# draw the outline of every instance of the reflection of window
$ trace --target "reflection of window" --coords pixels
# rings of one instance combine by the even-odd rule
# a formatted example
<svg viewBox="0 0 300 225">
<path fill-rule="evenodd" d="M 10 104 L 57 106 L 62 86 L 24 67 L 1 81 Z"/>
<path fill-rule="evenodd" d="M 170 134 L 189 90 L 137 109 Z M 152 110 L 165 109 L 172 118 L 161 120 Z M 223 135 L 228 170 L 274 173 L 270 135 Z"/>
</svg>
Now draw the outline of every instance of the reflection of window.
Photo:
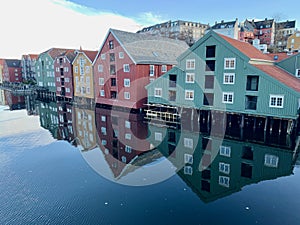
<svg viewBox="0 0 300 225">
<path fill-rule="evenodd" d="M 125 148 L 125 152 L 130 153 L 132 152 L 132 148 L 131 147 L 126 145 Z"/>
<path fill-rule="evenodd" d="M 191 148 L 193 148 L 193 139 L 189 138 L 184 138 L 184 147 Z"/>
<path fill-rule="evenodd" d="M 155 140 L 158 141 L 162 141 L 162 133 L 156 132 L 155 133 Z"/>
<path fill-rule="evenodd" d="M 125 123 L 125 127 L 130 129 L 131 127 L 131 122 L 126 120 Z"/>
<path fill-rule="evenodd" d="M 188 154 L 184 154 L 184 161 L 185 165 L 187 162 L 189 164 L 193 164 L 193 155 Z"/>
<path fill-rule="evenodd" d="M 223 162 L 219 162 L 219 172 L 226 173 L 224 174 L 229 174 L 230 172 L 230 164 L 224 163 Z"/>
<path fill-rule="evenodd" d="M 230 185 L 230 178 L 225 176 L 219 176 L 219 185 L 226 187 L 229 187 Z"/>
<path fill-rule="evenodd" d="M 222 157 L 223 156 L 230 157 L 231 155 L 231 147 L 229 146 L 220 146 L 219 153 Z"/>
<path fill-rule="evenodd" d="M 280 95 L 270 95 L 270 98 L 269 107 L 279 108 L 283 108 L 283 104 L 284 96 Z"/>
<path fill-rule="evenodd" d="M 192 175 L 193 173 L 193 168 L 190 166 L 184 166 L 184 174 L 188 175 Z"/>
<path fill-rule="evenodd" d="M 265 156 L 264 165 L 268 167 L 276 167 L 277 169 L 278 165 L 279 157 L 273 155 L 267 154 Z"/>
<path fill-rule="evenodd" d="M 130 133 L 126 133 L 125 135 L 125 139 L 130 140 L 131 140 L 131 134 Z"/>
</svg>

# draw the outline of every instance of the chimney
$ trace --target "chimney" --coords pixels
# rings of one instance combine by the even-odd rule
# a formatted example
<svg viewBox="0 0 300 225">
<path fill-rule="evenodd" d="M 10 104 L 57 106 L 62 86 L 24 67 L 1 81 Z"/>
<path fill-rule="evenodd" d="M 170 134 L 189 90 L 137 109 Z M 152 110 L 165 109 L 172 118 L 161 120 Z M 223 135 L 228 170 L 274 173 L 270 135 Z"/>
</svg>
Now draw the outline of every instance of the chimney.
<svg viewBox="0 0 300 225">
<path fill-rule="evenodd" d="M 224 23 L 224 20 L 221 20 L 221 23 Z"/>
</svg>

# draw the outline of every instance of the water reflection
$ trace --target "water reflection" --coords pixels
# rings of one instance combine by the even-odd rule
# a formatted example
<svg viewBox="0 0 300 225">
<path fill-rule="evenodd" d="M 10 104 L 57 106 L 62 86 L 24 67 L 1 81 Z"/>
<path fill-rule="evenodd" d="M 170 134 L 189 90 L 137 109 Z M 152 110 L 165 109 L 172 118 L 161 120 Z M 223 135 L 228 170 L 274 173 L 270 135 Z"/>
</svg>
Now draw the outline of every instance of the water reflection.
<svg viewBox="0 0 300 225">
<path fill-rule="evenodd" d="M 148 185 L 164 181 L 176 173 L 199 197 L 204 202 L 210 202 L 241 190 L 244 186 L 266 180 L 275 179 L 279 177 L 291 175 L 296 159 L 297 141 L 288 137 L 282 142 L 276 141 L 277 148 L 272 141 L 272 137 L 259 138 L 259 140 L 251 139 L 247 133 L 247 141 L 243 141 L 213 137 L 188 130 L 173 129 L 149 124 L 144 121 L 143 114 L 135 113 L 122 109 L 94 108 L 84 105 L 74 105 L 64 102 L 47 102 L 37 101 L 28 108 L 39 113 L 41 126 L 50 131 L 55 139 L 68 141 L 82 151 L 85 160 L 99 174 L 115 182 L 130 185 Z M 264 144 L 259 144 L 264 140 L 268 141 Z"/>
</svg>

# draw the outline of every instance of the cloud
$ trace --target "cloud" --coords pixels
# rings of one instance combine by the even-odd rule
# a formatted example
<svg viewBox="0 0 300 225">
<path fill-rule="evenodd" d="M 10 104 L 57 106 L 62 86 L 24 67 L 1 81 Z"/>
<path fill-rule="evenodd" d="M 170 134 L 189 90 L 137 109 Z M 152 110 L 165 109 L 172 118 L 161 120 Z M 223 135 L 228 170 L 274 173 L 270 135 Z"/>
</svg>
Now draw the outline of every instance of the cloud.
<svg viewBox="0 0 300 225">
<path fill-rule="evenodd" d="M 135 19 L 142 24 L 145 24 L 143 25 L 148 26 L 161 23 L 166 21 L 166 19 L 162 19 L 164 18 L 160 15 L 156 15 L 151 12 L 146 12 L 139 14 L 139 16 Z"/>
<path fill-rule="evenodd" d="M 14 0 L 10 0 L 1 5 L 0 21 L 2 21 L 2 31 L 0 37 L 0 58 L 21 58 L 21 54 L 30 54 L 28 53 L 38 54 L 53 47 L 70 48 L 78 49 L 81 45 L 83 49 L 98 50 L 102 43 L 105 36 L 110 28 L 118 29 L 135 32 L 141 28 L 140 23 L 133 19 L 111 12 L 103 12 L 64 0 L 28 0 L 24 1 Z M 151 18 L 150 13 L 147 18 Z"/>
</svg>

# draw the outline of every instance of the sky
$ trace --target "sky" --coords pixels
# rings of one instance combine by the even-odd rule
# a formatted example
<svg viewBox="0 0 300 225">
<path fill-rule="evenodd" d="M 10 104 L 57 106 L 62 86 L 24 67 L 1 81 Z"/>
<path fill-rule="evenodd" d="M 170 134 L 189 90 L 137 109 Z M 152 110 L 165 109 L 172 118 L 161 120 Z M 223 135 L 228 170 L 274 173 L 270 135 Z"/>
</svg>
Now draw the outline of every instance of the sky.
<svg viewBox="0 0 300 225">
<path fill-rule="evenodd" d="M 0 7 L 0 19 L 1 23 L 0 42 L 0 58 L 10 58 L 21 59 L 22 54 L 39 54 L 53 47 L 78 49 L 81 47 L 86 50 L 99 50 L 110 27 L 111 28 L 133 32 L 137 31 L 144 27 L 171 20 L 184 20 L 213 25 L 217 21 L 234 21 L 237 17 L 240 22 L 246 19 L 255 19 L 274 18 L 280 21 L 292 20 L 296 20 L 296 27 L 300 28 L 299 0 L 284 0 L 262 1 L 254 0 L 250 1 L 218 0 L 211 0 L 207 1 L 197 0 L 182 1 L 176 0 L 171 1 L 169 0 L 96 0 L 2 0 Z"/>
</svg>

